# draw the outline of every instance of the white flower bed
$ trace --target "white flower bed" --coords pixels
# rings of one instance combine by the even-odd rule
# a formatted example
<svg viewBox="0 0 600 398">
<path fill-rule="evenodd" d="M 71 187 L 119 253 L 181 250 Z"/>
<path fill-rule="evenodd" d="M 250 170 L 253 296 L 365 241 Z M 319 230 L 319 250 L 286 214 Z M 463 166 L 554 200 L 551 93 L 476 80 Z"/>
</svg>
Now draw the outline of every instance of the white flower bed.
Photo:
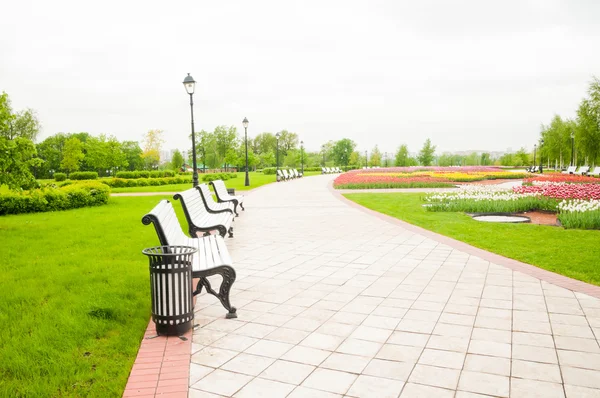
<svg viewBox="0 0 600 398">
<path fill-rule="evenodd" d="M 492 186 L 474 186 L 470 187 L 465 187 L 458 192 L 444 193 L 439 193 L 431 194 L 424 199 L 429 202 L 448 202 L 460 200 L 489 201 L 512 201 L 527 197 L 534 197 L 542 195 L 540 192 L 519 194 L 512 191 L 512 189 L 499 188 Z"/>
<path fill-rule="evenodd" d="M 571 200 L 563 200 L 558 204 L 558 208 L 560 212 L 569 212 L 567 213 L 579 212 L 600 211 L 600 200 L 589 200 L 573 199 Z"/>
</svg>

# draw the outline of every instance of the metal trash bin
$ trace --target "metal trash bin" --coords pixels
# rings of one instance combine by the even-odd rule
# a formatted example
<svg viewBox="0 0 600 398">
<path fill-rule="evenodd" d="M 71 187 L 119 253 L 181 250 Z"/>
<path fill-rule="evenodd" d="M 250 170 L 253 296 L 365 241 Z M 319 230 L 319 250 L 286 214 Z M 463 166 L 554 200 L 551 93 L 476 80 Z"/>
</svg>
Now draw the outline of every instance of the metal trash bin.
<svg viewBox="0 0 600 398">
<path fill-rule="evenodd" d="M 235 194 L 235 189 L 233 188 L 227 188 L 227 190 L 228 194 L 234 196 Z"/>
<path fill-rule="evenodd" d="M 194 316 L 192 271 L 193 257 L 198 249 L 187 246 L 158 246 L 144 249 L 142 253 L 148 256 L 149 260 L 152 319 L 155 323 L 157 335 L 175 335 L 180 336 L 191 329 Z"/>
</svg>

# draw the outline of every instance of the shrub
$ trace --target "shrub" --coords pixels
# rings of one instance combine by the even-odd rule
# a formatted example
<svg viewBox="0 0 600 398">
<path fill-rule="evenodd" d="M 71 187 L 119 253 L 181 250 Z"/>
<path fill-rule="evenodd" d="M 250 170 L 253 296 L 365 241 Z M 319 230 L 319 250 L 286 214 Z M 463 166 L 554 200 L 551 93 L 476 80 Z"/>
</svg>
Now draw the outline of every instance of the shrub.
<svg viewBox="0 0 600 398">
<path fill-rule="evenodd" d="M 214 173 L 212 174 L 206 174 L 202 177 L 202 181 L 207 182 L 209 182 L 217 180 L 221 180 L 225 181 L 231 178 L 237 178 L 237 174 L 235 173 Z"/>
<path fill-rule="evenodd" d="M 161 171 L 155 170 L 154 171 L 150 171 L 149 177 L 152 178 L 161 178 L 165 177 L 164 172 L 165 171 Z"/>
<path fill-rule="evenodd" d="M 127 179 L 139 178 L 135 176 L 136 174 L 136 172 L 128 171 L 120 171 L 116 173 L 116 177 L 118 178 Z"/>
<path fill-rule="evenodd" d="M 94 181 L 73 183 L 57 188 L 48 186 L 44 188 L 27 191 L 0 194 L 0 215 L 52 211 L 69 209 L 90 206 L 102 205 L 108 202 L 110 194 L 110 188 L 104 184 Z"/>
<path fill-rule="evenodd" d="M 135 174 L 136 177 L 134 178 L 149 178 L 150 174 L 150 172 L 146 171 L 136 171 Z"/>
<path fill-rule="evenodd" d="M 164 170 L 163 173 L 164 173 L 164 177 L 173 177 L 175 176 L 175 172 L 171 170 Z"/>
<path fill-rule="evenodd" d="M 69 175 L 69 179 L 74 180 L 94 180 L 98 178 L 98 173 L 96 172 L 74 172 Z"/>
<path fill-rule="evenodd" d="M 153 186 L 174 184 L 191 183 L 191 178 L 177 177 L 169 177 L 167 178 L 150 178 L 128 179 L 118 178 L 108 179 L 104 179 L 100 180 L 100 182 L 110 187 L 117 188 L 129 187 L 146 186 Z"/>
<path fill-rule="evenodd" d="M 262 171 L 264 175 L 275 175 L 276 173 L 276 168 L 274 167 L 269 167 L 267 168 L 263 168 Z"/>
<path fill-rule="evenodd" d="M 67 178 L 67 174 L 58 172 L 54 174 L 54 180 L 58 182 L 63 181 L 65 181 Z"/>
</svg>

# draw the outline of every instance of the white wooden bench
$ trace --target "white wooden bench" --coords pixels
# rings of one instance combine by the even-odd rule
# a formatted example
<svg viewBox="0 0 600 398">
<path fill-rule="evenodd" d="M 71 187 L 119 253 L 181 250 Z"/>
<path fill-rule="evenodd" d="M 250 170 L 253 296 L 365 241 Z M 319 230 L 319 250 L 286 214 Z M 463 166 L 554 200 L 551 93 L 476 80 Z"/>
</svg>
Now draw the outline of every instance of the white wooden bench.
<svg viewBox="0 0 600 398">
<path fill-rule="evenodd" d="M 187 237 L 182 230 L 172 204 L 167 200 L 163 200 L 141 219 L 144 226 L 153 223 L 161 245 L 166 246 L 173 246 L 178 245 L 195 247 L 198 251 L 194 254 L 192 268 L 192 278 L 200 278 L 192 295 L 200 294 L 203 286 L 209 294 L 216 297 L 228 311 L 226 318 L 237 318 L 236 308 L 231 305 L 229 297 L 230 290 L 236 278 L 236 274 L 232 265 L 232 261 L 223 238 L 219 235 L 211 235 L 194 238 Z M 211 285 L 207 278 L 214 275 L 219 275 L 223 278 L 218 292 L 212 289 Z"/>
<path fill-rule="evenodd" d="M 578 175 L 582 175 L 580 176 L 586 175 L 589 171 L 590 167 L 588 166 L 581 166 L 578 170 L 573 173 L 573 174 Z"/>
<path fill-rule="evenodd" d="M 569 166 L 566 171 L 562 171 L 562 174 L 572 174 L 576 171 L 577 167 L 575 166 Z"/>
<path fill-rule="evenodd" d="M 199 191 L 193 187 L 187 190 L 173 195 L 174 200 L 180 200 L 188 225 L 190 236 L 195 237 L 199 231 L 206 235 L 215 230 L 223 237 L 228 233 L 230 238 L 233 237 L 233 231 L 232 224 L 234 217 L 233 212 L 226 211 L 219 213 L 210 213 L 206 207 Z"/>
<path fill-rule="evenodd" d="M 217 213 L 227 212 L 234 213 L 234 205 L 231 201 L 225 202 L 219 202 L 215 201 L 208 185 L 206 184 L 199 184 L 196 188 L 200 193 L 206 208 L 210 213 L 219 214 Z"/>
<path fill-rule="evenodd" d="M 243 195 L 230 195 L 228 192 L 224 182 L 221 180 L 216 180 L 211 182 L 211 186 L 212 185 L 218 201 L 220 203 L 233 203 L 233 211 L 238 217 L 237 206 L 241 207 L 242 211 L 246 211 L 243 205 L 244 197 Z"/>
</svg>

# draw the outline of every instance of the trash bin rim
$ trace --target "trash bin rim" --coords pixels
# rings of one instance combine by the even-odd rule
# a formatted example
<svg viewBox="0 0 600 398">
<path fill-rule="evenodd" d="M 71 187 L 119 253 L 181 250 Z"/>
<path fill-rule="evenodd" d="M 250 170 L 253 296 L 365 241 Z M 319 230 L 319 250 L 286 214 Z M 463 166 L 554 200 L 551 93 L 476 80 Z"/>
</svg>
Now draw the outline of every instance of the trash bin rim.
<svg viewBox="0 0 600 398">
<path fill-rule="evenodd" d="M 151 256 L 178 256 L 185 255 L 194 254 L 199 250 L 196 248 L 191 246 L 181 245 L 159 245 L 161 246 L 156 246 L 143 249 L 142 252 L 144 255 Z M 177 249 L 181 249 L 174 252 L 164 252 L 163 248 Z"/>
</svg>

